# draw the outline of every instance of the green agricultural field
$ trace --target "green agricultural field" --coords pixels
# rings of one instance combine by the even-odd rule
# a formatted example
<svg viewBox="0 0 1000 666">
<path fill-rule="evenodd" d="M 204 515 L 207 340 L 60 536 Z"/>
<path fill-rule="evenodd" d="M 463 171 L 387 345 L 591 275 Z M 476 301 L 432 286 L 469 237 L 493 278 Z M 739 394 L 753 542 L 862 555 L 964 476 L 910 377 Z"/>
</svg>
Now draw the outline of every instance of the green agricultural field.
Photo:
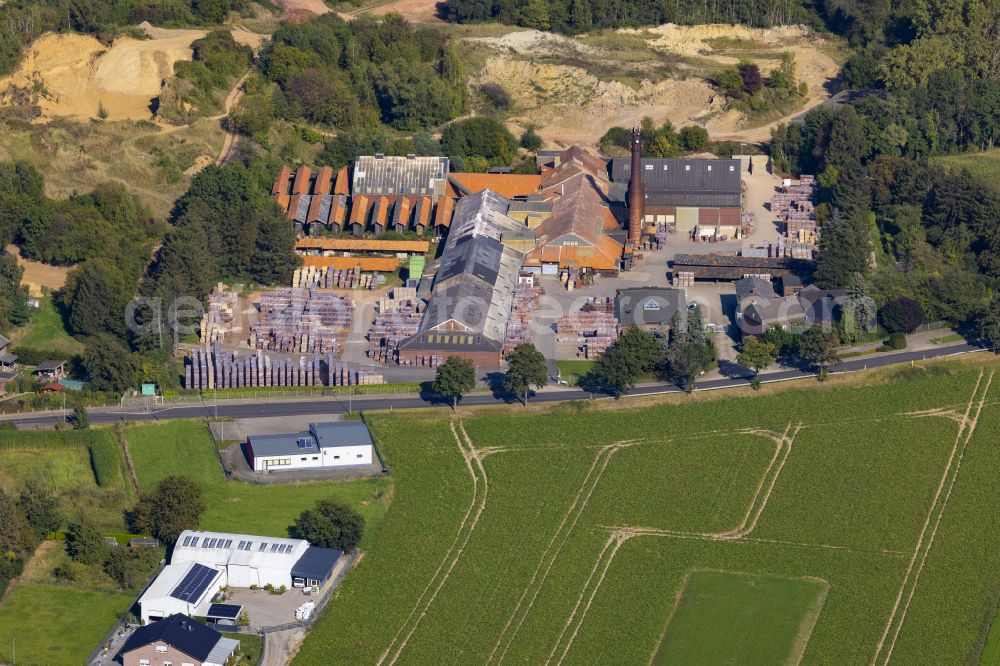
<svg viewBox="0 0 1000 666">
<path fill-rule="evenodd" d="M 69 665 L 82 664 L 89 653 L 97 647 L 102 638 L 116 622 L 120 614 L 127 611 L 132 600 L 132 595 L 95 592 L 68 587 L 21 582 L 14 585 L 0 603 L 0 662 L 9 663 L 12 659 L 11 650 L 16 641 L 17 664 Z"/>
<path fill-rule="evenodd" d="M 202 529 L 287 537 L 287 528 L 303 509 L 309 508 L 319 499 L 336 497 L 354 506 L 365 517 L 367 528 L 361 547 L 368 547 L 374 527 L 385 512 L 390 482 L 386 477 L 342 482 L 319 481 L 297 483 L 256 485 L 226 479 L 206 424 L 193 421 L 174 421 L 163 424 L 129 427 L 126 432 L 130 453 L 141 488 L 149 489 L 166 476 L 180 474 L 190 477 L 202 487 L 207 508 L 201 523 Z"/>
<path fill-rule="evenodd" d="M 825 595 L 826 585 L 822 581 L 715 572 L 693 571 L 687 580 L 668 625 L 653 663 L 658 665 L 683 664 L 711 666 L 722 663 L 780 664 L 797 661 L 796 649 L 804 648 Z"/>
<path fill-rule="evenodd" d="M 391 507 L 372 534 L 365 557 L 342 583 L 293 664 L 500 664 L 797 663 L 812 664 L 975 663 L 984 648 L 1000 585 L 1000 517 L 995 496 L 995 470 L 1000 468 L 1000 409 L 991 380 L 1000 363 L 979 355 L 974 361 L 939 363 L 830 381 L 772 388 L 753 394 L 676 397 L 631 410 L 628 402 L 476 410 L 367 415 L 396 480 Z M 726 654 L 698 652 L 711 644 Z"/>
</svg>

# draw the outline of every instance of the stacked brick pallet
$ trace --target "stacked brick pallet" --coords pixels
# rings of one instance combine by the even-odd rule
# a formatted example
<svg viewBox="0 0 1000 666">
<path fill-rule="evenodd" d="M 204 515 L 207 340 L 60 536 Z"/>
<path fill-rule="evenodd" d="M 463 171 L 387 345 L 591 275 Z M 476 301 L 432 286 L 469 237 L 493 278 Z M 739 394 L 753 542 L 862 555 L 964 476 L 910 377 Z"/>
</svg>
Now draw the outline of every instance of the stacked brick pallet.
<svg viewBox="0 0 1000 666">
<path fill-rule="evenodd" d="M 387 363 L 396 360 L 396 349 L 402 340 L 415 334 L 418 330 L 422 314 L 417 306 L 418 300 L 405 300 L 391 301 L 390 309 L 386 309 L 380 302 L 380 310 L 373 322 L 368 334 L 368 343 L 367 356 L 380 363 Z"/>
<path fill-rule="evenodd" d="M 428 367 L 436 367 L 445 361 L 445 357 L 438 355 L 427 355 L 423 356 L 417 356 L 412 359 L 414 360 L 405 359 L 399 361 L 401 365 Z"/>
<path fill-rule="evenodd" d="M 798 183 L 786 185 L 781 192 L 775 194 L 772 199 L 771 212 L 784 221 L 786 226 L 785 231 L 788 240 L 798 244 L 813 245 L 818 243 L 819 232 L 816 222 L 814 205 L 816 184 L 813 176 L 803 175 Z"/>
<path fill-rule="evenodd" d="M 377 385 L 385 383 L 383 375 L 371 368 L 361 368 L 355 369 L 351 368 L 345 364 L 331 362 L 330 362 L 328 375 L 329 379 L 328 384 L 332 386 Z"/>
<path fill-rule="evenodd" d="M 261 318 L 251 329 L 250 346 L 259 349 L 287 352 L 314 352 L 325 353 L 339 351 L 338 339 L 346 333 L 351 325 L 354 307 L 352 302 L 335 294 L 297 288 L 277 289 L 263 294 L 260 306 Z"/>
<path fill-rule="evenodd" d="M 274 359 L 260 350 L 244 357 L 238 352 L 223 351 L 217 341 L 210 351 L 208 347 L 194 350 L 186 362 L 185 373 L 185 387 L 190 389 L 207 390 L 218 388 L 264 387 L 277 386 L 323 386 L 322 362 L 319 354 L 314 353 L 312 357 L 301 356 L 296 358 Z"/>
<path fill-rule="evenodd" d="M 589 359 L 595 358 L 606 350 L 618 338 L 618 323 L 614 311 L 613 299 L 609 298 L 589 299 L 579 312 L 567 315 L 559 319 L 556 325 L 556 343 L 571 343 L 577 345 L 577 355 Z"/>
<path fill-rule="evenodd" d="M 318 288 L 328 289 L 335 288 L 347 289 L 362 288 L 372 288 L 377 274 L 369 273 L 362 273 L 359 266 L 352 269 L 336 269 L 332 267 L 312 267 L 308 266 L 297 270 L 293 274 L 292 287 L 309 289 Z"/>
<path fill-rule="evenodd" d="M 686 288 L 690 287 L 694 287 L 695 280 L 693 272 L 681 271 L 675 271 L 673 278 L 673 287 L 682 287 Z"/>
<path fill-rule="evenodd" d="M 228 290 L 226 286 L 220 283 L 214 289 L 209 296 L 208 309 L 200 324 L 200 343 L 205 344 L 224 340 L 227 335 L 240 329 L 235 326 L 237 311 L 239 307 L 239 299 L 237 294 Z"/>
<path fill-rule="evenodd" d="M 538 309 L 540 297 L 545 293 L 542 287 L 519 283 L 515 289 L 512 310 L 507 326 L 504 343 L 503 354 L 507 355 L 519 344 L 530 342 L 531 338 L 531 327 L 534 312 Z"/>
</svg>

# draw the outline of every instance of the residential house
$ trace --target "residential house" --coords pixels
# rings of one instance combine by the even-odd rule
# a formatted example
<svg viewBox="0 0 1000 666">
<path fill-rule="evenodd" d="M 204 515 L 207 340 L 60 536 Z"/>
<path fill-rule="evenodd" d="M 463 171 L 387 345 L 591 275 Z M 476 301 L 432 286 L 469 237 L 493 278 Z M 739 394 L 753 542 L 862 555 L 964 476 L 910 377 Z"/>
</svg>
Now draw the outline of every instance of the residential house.
<svg viewBox="0 0 1000 666">
<path fill-rule="evenodd" d="M 246 445 L 246 458 L 251 468 L 256 472 L 277 472 L 307 469 L 368 466 L 375 460 L 374 445 L 366 425 L 361 421 L 337 421 L 310 424 L 308 432 L 253 436 L 248 437 Z"/>
<path fill-rule="evenodd" d="M 224 666 L 240 647 L 240 641 L 222 636 L 218 631 L 180 614 L 174 614 L 152 624 L 136 629 L 126 641 L 113 660 L 125 666 Z"/>
</svg>

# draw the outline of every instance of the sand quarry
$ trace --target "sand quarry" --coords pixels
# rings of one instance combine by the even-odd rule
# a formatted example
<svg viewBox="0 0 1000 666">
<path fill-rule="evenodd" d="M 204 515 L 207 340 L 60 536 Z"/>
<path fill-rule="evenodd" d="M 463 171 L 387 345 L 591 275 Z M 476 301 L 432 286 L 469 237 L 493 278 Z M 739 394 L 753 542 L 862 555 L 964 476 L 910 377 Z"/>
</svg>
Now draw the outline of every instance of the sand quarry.
<svg viewBox="0 0 1000 666">
<path fill-rule="evenodd" d="M 151 119 L 150 101 L 160 94 L 163 83 L 172 75 L 174 63 L 180 60 L 191 60 L 191 43 L 207 34 L 204 30 L 161 29 L 144 23 L 139 26 L 151 38 L 145 41 L 122 37 L 109 48 L 91 36 L 76 34 L 45 34 L 33 44 L 20 68 L 15 74 L 0 81 L 0 94 L 10 86 L 31 87 L 37 83 L 44 89 L 38 100 L 43 118 L 64 117 L 79 119 L 96 118 L 102 104 L 107 113 L 107 121 Z M 265 36 L 235 29 L 232 34 L 238 42 L 257 47 Z"/>
<path fill-rule="evenodd" d="M 518 31 L 495 38 L 473 38 L 468 41 L 488 46 L 493 52 L 473 83 L 497 82 L 513 96 L 518 115 L 510 120 L 515 131 L 532 122 L 550 146 L 595 145 L 609 127 L 634 125 L 647 115 L 659 123 L 668 119 L 676 126 L 702 124 L 714 139 L 761 141 L 769 139 L 770 129 L 780 121 L 750 128 L 742 112 L 726 109 L 726 100 L 694 71 L 737 63 L 739 58 L 712 47 L 713 39 L 745 40 L 754 47 L 739 54 L 757 62 L 765 74 L 778 64 L 777 54 L 790 51 L 796 59 L 796 78 L 809 86 L 806 103 L 791 115 L 796 115 L 825 101 L 830 95 L 825 86 L 839 74 L 839 65 L 819 48 L 823 40 L 801 25 L 761 30 L 729 25 L 680 26 L 669 24 L 660 27 L 618 31 L 621 35 L 641 37 L 654 65 L 657 52 L 674 61 L 680 56 L 698 64 L 686 67 L 683 60 L 678 68 L 682 78 L 637 77 L 636 85 L 598 78 L 586 68 L 567 63 L 583 61 L 605 65 L 615 61 L 615 54 L 581 40 L 535 31 Z"/>
</svg>

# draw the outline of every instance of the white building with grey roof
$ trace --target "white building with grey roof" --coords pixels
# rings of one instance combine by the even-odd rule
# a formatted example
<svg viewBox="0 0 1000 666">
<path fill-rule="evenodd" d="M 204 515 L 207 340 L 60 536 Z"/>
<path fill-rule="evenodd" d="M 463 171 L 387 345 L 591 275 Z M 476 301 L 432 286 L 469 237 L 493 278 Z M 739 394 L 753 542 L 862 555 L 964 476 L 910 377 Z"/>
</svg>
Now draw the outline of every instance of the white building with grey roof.
<svg viewBox="0 0 1000 666">
<path fill-rule="evenodd" d="M 337 421 L 325 423 L 311 423 L 307 432 L 266 435 L 248 436 L 246 447 L 246 458 L 251 468 L 256 472 L 277 472 L 298 470 L 372 465 L 374 458 L 374 445 L 366 425 L 361 421 Z"/>
<path fill-rule="evenodd" d="M 322 585 L 331 575 L 342 554 L 340 550 L 311 546 L 306 540 L 230 533 L 187 530 L 182 532 L 174 546 L 170 562 L 158 575 L 139 599 L 140 617 L 143 624 L 179 613 L 191 616 L 205 616 L 215 594 L 223 587 L 243 588 L 273 586 L 290 588 Z"/>
</svg>

